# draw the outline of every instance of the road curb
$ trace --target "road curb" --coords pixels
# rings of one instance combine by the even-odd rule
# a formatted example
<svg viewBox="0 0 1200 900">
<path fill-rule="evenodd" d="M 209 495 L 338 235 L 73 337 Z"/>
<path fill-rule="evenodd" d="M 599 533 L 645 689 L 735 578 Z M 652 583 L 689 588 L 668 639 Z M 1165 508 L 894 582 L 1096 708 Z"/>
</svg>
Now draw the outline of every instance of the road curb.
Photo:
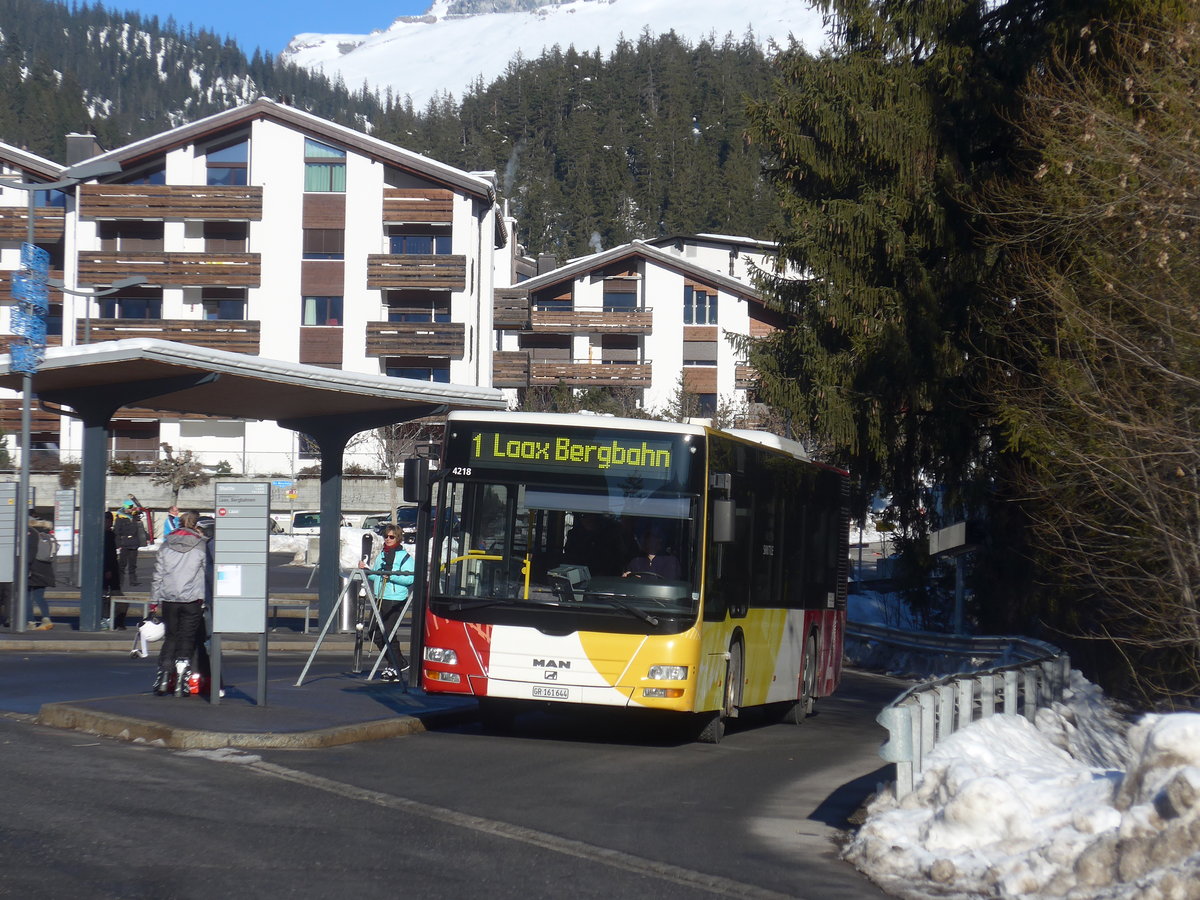
<svg viewBox="0 0 1200 900">
<path fill-rule="evenodd" d="M 308 731 L 273 733 L 223 732 L 181 728 L 128 716 L 109 713 L 66 702 L 43 704 L 35 720 L 37 724 L 115 738 L 123 741 L 152 744 L 173 749 L 216 749 L 227 747 L 242 749 L 315 749 L 421 733 L 427 729 L 424 719 L 449 721 L 465 714 L 459 710 L 433 713 L 425 717 L 401 716 Z"/>
</svg>

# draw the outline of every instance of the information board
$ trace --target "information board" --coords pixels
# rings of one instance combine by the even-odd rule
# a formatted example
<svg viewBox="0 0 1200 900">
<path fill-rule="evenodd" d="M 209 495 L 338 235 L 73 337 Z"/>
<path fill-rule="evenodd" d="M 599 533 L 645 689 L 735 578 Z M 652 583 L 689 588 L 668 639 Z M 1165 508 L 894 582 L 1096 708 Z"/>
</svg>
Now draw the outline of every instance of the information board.
<svg viewBox="0 0 1200 900">
<path fill-rule="evenodd" d="M 217 482 L 215 489 L 213 632 L 218 633 L 265 633 L 267 620 L 270 486 L 267 482 L 238 483 Z"/>
<path fill-rule="evenodd" d="M 15 555 L 16 499 L 18 484 L 14 482 L 0 483 L 0 582 L 10 583 L 14 581 L 15 565 Z"/>
<path fill-rule="evenodd" d="M 63 489 L 54 492 L 54 520 L 53 524 L 55 537 L 60 547 L 60 555 L 64 553 L 69 556 L 74 556 L 76 549 L 76 492 L 72 489 Z"/>
</svg>

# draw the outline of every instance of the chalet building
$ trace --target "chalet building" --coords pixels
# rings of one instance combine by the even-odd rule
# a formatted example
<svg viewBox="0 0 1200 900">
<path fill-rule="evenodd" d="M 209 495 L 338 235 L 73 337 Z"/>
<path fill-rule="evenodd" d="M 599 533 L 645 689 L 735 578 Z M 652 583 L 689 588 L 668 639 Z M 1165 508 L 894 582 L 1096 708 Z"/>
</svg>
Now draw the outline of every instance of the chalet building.
<svg viewBox="0 0 1200 900">
<path fill-rule="evenodd" d="M 516 403 L 531 389 L 563 384 L 577 391 L 600 387 L 616 389 L 643 410 L 665 410 L 682 390 L 696 398 L 699 418 L 713 418 L 719 407 L 736 412 L 741 424 L 753 424 L 753 374 L 729 338 L 735 335 L 764 336 L 782 323 L 765 307 L 749 279 L 754 266 L 766 267 L 774 256 L 772 244 L 711 235 L 668 238 L 651 242 L 637 241 L 552 268 L 542 259 L 537 273 L 507 288 L 497 288 L 493 320 L 496 333 L 493 386 L 504 389 Z"/>
<path fill-rule="evenodd" d="M 492 369 L 492 309 L 496 270 L 507 284 L 512 265 L 503 248 L 512 224 L 500 215 L 491 174 L 468 173 L 271 100 L 262 99 L 102 154 L 87 135 L 68 138 L 68 162 L 117 163 L 120 171 L 58 192 L 36 192 L 36 242 L 51 253 L 52 273 L 70 289 L 96 293 L 123 279 L 141 275 L 144 283 L 99 298 L 52 292 L 51 343 L 70 345 L 137 337 L 158 338 L 275 359 L 428 381 L 488 385 Z M 304 439 L 271 423 L 168 418 L 133 409 L 120 411 L 112 429 L 115 455 L 154 459 L 162 443 L 193 450 L 209 466 L 228 461 L 233 471 L 295 473 L 317 456 Z M 0 189 L 0 289 L 7 298 L 26 228 L 29 191 Z M 83 439 L 80 427 L 68 418 L 40 411 L 35 415 L 33 445 L 77 460 Z M 0 177 L 28 182 L 58 180 L 64 167 L 0 144 Z M 9 394 L 0 405 L 0 429 L 17 434 L 20 400 Z M 366 441 L 348 450 L 346 461 L 377 469 L 376 455 Z M 7 311 L 0 326 L 9 333 Z"/>
</svg>

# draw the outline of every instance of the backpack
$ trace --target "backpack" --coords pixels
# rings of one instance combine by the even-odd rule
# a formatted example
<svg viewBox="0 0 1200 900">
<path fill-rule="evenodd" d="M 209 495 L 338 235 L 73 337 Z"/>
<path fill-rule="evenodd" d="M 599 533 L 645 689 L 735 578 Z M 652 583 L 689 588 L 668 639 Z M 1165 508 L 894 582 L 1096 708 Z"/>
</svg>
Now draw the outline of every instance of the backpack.
<svg viewBox="0 0 1200 900">
<path fill-rule="evenodd" d="M 45 563 L 48 562 L 53 562 L 57 554 L 58 547 L 58 543 L 54 536 L 44 531 L 39 531 L 37 534 L 37 547 L 35 555 L 36 561 Z"/>
</svg>

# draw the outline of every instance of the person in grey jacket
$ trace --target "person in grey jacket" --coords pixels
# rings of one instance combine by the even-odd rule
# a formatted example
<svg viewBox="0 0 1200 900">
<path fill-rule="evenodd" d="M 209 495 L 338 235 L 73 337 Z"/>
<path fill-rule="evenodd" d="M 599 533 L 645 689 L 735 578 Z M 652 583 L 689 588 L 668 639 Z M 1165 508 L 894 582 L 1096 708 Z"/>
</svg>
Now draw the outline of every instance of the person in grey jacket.
<svg viewBox="0 0 1200 900">
<path fill-rule="evenodd" d="M 197 526 L 197 514 L 190 512 L 181 515 L 180 526 L 165 538 L 158 552 L 150 597 L 160 606 L 166 630 L 159 658 L 159 668 L 154 687 L 155 694 L 165 694 L 173 671 L 178 675 L 176 693 L 181 695 L 184 689 L 180 684 L 190 672 L 191 662 L 196 650 L 197 637 L 203 634 L 203 605 L 212 596 L 212 559 L 210 543 Z"/>
</svg>

